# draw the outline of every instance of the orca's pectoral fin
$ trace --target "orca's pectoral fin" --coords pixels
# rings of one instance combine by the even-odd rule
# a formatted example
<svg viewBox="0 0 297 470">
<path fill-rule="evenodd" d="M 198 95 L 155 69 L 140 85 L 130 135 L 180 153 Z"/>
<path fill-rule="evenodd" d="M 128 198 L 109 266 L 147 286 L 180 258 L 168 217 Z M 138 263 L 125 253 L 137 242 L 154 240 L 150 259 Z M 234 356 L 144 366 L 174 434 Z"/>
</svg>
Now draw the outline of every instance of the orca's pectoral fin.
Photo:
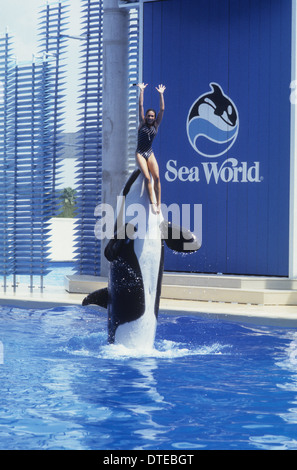
<svg viewBox="0 0 297 470">
<path fill-rule="evenodd" d="M 195 235 L 190 230 L 182 228 L 167 221 L 163 221 L 160 226 L 162 237 L 165 241 L 167 246 L 174 251 L 188 253 L 195 252 L 201 248 L 201 244 Z"/>
<path fill-rule="evenodd" d="M 82 306 L 86 306 L 91 304 L 93 305 L 97 305 L 99 306 L 107 309 L 108 305 L 108 288 L 105 288 L 98 290 L 91 293 L 83 300 L 82 305 Z"/>
</svg>

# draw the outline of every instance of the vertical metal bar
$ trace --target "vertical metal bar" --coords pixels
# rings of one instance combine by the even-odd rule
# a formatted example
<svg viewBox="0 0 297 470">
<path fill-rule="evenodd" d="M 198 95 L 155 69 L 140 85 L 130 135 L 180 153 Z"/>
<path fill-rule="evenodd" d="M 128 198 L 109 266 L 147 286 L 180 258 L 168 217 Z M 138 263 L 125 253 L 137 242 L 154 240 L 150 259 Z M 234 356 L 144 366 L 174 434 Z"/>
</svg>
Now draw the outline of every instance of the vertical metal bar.
<svg viewBox="0 0 297 470">
<path fill-rule="evenodd" d="M 5 293 L 7 289 L 7 277 L 11 272 L 11 231 L 10 227 L 12 198 L 11 197 L 12 167 L 10 130 L 11 116 L 11 98 L 10 82 L 12 67 L 12 56 L 11 39 L 7 31 L 4 36 L 0 38 L 0 99 L 1 103 L 0 114 L 0 123 L 1 127 L 0 142 L 0 154 L 1 202 L 1 215 L 2 219 L 1 230 L 1 239 L 0 268 L 3 278 L 3 287 Z"/>
<path fill-rule="evenodd" d="M 34 286 L 33 285 L 33 276 L 31 273 L 30 278 L 30 287 L 29 285 L 30 289 L 31 294 L 33 291 Z"/>
<path fill-rule="evenodd" d="M 44 288 L 44 279 L 42 274 L 40 277 L 40 291 L 43 292 Z"/>
<path fill-rule="evenodd" d="M 142 83 L 143 81 L 143 39 L 144 19 L 144 1 L 140 0 L 139 9 L 139 68 L 138 72 L 139 78 L 139 82 Z"/>
</svg>

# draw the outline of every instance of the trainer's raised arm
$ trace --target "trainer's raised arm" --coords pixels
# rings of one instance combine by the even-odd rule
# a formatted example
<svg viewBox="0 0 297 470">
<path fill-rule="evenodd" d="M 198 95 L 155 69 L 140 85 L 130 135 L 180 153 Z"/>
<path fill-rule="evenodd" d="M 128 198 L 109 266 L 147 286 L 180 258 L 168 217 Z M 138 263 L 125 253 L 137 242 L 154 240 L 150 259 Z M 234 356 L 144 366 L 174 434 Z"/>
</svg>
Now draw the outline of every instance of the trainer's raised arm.
<svg viewBox="0 0 297 470">
<path fill-rule="evenodd" d="M 159 92 L 160 98 L 160 109 L 156 120 L 157 126 L 159 126 L 162 120 L 164 113 L 165 109 L 164 94 L 166 87 L 162 84 L 161 84 L 155 89 Z"/>
<path fill-rule="evenodd" d="M 139 100 L 139 118 L 140 122 L 143 122 L 145 120 L 144 107 L 144 91 L 148 84 L 140 83 L 136 85 L 138 87 L 140 91 Z"/>
</svg>

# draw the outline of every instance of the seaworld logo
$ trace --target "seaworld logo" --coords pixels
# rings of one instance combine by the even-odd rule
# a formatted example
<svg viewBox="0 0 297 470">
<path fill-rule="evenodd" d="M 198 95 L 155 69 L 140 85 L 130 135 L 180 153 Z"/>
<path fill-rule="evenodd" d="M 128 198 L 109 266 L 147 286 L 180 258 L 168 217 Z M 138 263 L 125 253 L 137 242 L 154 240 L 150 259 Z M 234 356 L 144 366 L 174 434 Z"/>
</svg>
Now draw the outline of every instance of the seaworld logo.
<svg viewBox="0 0 297 470">
<path fill-rule="evenodd" d="M 187 119 L 187 133 L 189 141 L 194 150 L 201 156 L 211 159 L 224 155 L 234 144 L 237 138 L 239 130 L 239 117 L 237 109 L 235 105 L 229 97 L 225 95 L 221 86 L 216 83 L 210 83 L 211 91 L 200 96 L 191 107 Z M 246 162 L 230 156 L 225 156 L 225 160 L 220 162 L 212 160 L 202 161 L 197 165 L 190 168 L 184 165 L 180 166 L 179 162 L 175 159 L 168 160 L 166 166 L 165 179 L 171 183 L 177 180 L 184 182 L 200 182 L 202 178 L 207 184 L 232 183 L 261 183 L 264 179 L 260 174 L 260 161 L 255 161 L 250 165 Z"/>
<path fill-rule="evenodd" d="M 187 120 L 187 133 L 189 141 L 192 146 L 197 153 L 205 157 L 212 158 L 220 156 L 227 152 L 232 146 L 236 140 L 239 128 L 239 121 L 238 112 L 234 103 L 223 92 L 222 88 L 216 83 L 209 83 L 212 91 L 200 96 L 191 107 Z"/>
</svg>

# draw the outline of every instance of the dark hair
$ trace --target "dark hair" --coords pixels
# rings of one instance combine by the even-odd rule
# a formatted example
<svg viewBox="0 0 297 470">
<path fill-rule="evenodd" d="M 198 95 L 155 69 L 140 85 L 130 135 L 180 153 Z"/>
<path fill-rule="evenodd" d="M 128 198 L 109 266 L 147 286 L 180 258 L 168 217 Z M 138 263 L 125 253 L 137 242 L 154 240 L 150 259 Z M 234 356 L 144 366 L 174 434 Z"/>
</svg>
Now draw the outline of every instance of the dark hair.
<svg viewBox="0 0 297 470">
<path fill-rule="evenodd" d="M 155 110 L 151 108 L 147 110 L 145 116 L 147 116 L 147 115 L 150 111 L 154 112 L 155 116 L 155 119 L 157 115 Z"/>
</svg>

